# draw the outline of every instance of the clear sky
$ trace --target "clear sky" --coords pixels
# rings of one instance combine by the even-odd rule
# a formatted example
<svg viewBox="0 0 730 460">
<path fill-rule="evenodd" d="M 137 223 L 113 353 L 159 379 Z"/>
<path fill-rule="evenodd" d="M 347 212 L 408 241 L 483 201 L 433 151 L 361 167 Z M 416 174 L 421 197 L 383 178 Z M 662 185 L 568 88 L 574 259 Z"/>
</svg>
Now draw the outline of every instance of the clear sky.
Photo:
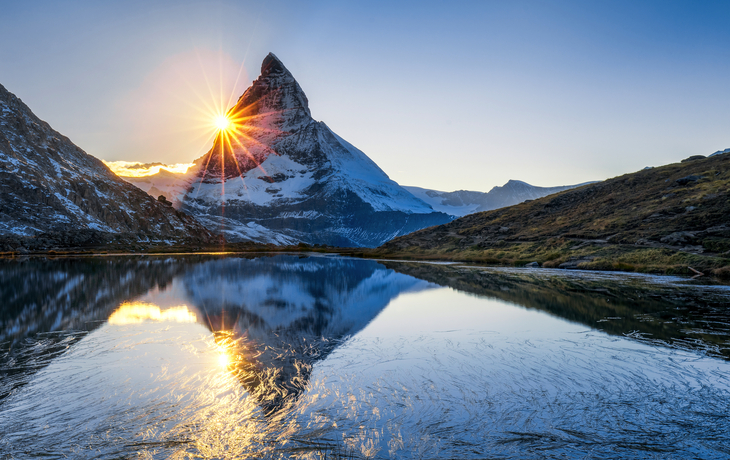
<svg viewBox="0 0 730 460">
<path fill-rule="evenodd" d="M 189 163 L 210 148 L 205 106 L 237 98 L 258 74 L 263 56 L 273 51 L 295 76 L 309 98 L 312 115 L 370 156 L 397 183 L 444 190 L 488 190 L 513 178 L 544 186 L 598 180 L 730 147 L 730 1 L 504 1 L 444 2 L 240 1 L 72 1 L 0 0 L 0 83 L 23 100 L 40 117 L 92 155 L 107 160 Z"/>
</svg>

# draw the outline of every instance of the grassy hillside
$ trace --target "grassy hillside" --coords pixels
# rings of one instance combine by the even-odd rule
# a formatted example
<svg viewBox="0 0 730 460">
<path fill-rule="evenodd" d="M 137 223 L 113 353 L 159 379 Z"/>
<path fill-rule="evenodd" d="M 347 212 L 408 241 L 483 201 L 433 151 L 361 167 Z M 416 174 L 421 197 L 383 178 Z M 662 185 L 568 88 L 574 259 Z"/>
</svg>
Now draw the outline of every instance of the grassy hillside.
<svg viewBox="0 0 730 460">
<path fill-rule="evenodd" d="M 383 257 L 453 260 L 518 265 L 535 261 L 546 267 L 576 268 L 679 273 L 692 273 L 689 267 L 726 277 L 730 275 L 730 153 L 707 158 L 690 158 L 680 163 L 639 171 L 506 208 L 469 215 L 444 225 L 428 228 L 390 241 L 371 254 Z"/>
</svg>

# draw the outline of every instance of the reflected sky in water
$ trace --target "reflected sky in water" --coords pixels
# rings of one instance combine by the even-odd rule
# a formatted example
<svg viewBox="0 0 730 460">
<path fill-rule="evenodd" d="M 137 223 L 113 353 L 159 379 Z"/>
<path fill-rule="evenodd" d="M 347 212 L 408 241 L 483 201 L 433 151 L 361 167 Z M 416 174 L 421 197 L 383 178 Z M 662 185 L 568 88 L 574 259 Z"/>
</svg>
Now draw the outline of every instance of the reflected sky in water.
<svg viewBox="0 0 730 460">
<path fill-rule="evenodd" d="M 727 458 L 730 448 L 730 367 L 723 351 L 729 346 L 726 289 L 606 275 L 599 279 L 536 278 L 527 271 L 488 271 L 422 264 L 399 264 L 331 257 L 278 255 L 250 257 L 189 256 L 6 261 L 0 264 L 1 295 L 9 300 L 0 312 L 3 345 L 0 360 L 0 450 L 7 458 L 404 458 Z M 698 329 L 698 310 L 713 320 Z M 664 336 L 657 333 L 666 309 L 675 314 L 661 323 Z"/>
</svg>

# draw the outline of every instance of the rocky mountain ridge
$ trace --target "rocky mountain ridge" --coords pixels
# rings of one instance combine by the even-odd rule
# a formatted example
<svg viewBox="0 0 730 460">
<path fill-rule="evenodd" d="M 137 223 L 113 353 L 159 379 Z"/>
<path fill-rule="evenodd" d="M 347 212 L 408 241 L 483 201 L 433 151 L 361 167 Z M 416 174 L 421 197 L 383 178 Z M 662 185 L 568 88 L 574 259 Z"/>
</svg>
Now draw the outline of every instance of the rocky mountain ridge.
<svg viewBox="0 0 730 460">
<path fill-rule="evenodd" d="M 193 218 L 161 203 L 115 175 L 99 160 L 86 153 L 35 115 L 21 100 L 0 85 L 0 251 L 49 249 L 56 247 L 76 247 L 120 242 L 197 243 L 212 241 L 214 237 Z"/>
</svg>

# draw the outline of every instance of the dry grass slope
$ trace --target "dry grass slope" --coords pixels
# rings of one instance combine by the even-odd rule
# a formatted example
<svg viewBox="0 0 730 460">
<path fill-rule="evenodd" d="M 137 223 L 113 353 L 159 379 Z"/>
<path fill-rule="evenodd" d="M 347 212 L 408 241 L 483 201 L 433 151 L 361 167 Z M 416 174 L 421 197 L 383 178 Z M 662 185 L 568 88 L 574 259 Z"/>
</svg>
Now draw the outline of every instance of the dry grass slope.
<svg viewBox="0 0 730 460">
<path fill-rule="evenodd" d="M 392 240 L 374 251 L 372 255 L 388 257 L 451 260 L 517 265 L 535 261 L 546 267 L 578 268 L 691 274 L 689 266 L 724 277 L 730 276 L 730 153 L 709 158 L 701 158 L 632 173 L 509 207 L 466 216 L 444 225 L 429 228 Z"/>
</svg>

